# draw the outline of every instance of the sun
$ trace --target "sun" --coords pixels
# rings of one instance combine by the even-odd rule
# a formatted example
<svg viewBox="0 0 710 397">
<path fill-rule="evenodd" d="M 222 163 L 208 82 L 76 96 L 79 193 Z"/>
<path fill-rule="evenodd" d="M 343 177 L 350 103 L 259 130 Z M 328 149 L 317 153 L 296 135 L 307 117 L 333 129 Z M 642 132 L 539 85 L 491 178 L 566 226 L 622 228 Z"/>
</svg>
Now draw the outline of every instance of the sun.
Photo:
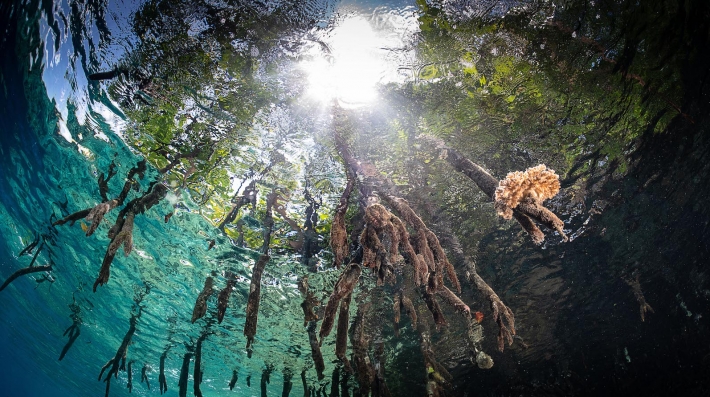
<svg viewBox="0 0 710 397">
<path fill-rule="evenodd" d="M 373 102 L 377 96 L 376 85 L 382 81 L 388 67 L 382 48 L 383 38 L 379 36 L 365 18 L 358 16 L 354 16 L 347 19 L 341 24 L 333 29 L 331 35 L 323 40 L 324 46 L 320 46 L 320 54 L 312 57 L 308 60 L 301 63 L 308 76 L 308 95 L 318 100 L 325 102 L 335 99 L 353 106 L 361 106 Z M 321 50 L 326 47 L 325 54 Z"/>
</svg>

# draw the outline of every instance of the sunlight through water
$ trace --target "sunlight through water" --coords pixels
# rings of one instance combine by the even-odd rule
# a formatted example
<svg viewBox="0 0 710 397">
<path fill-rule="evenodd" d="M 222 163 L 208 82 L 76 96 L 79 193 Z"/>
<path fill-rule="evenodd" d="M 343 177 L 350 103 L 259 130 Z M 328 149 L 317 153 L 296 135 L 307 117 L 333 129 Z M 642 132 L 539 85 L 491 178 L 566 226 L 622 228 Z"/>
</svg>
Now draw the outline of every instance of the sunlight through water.
<svg viewBox="0 0 710 397">
<path fill-rule="evenodd" d="M 300 62 L 308 77 L 308 85 L 307 96 L 323 102 L 336 99 L 344 106 L 358 107 L 373 103 L 377 98 L 377 84 L 402 83 L 408 78 L 397 70 L 402 63 L 402 57 L 408 55 L 408 45 L 417 29 L 416 18 L 406 17 L 404 13 L 393 11 L 378 14 L 376 11 L 371 19 L 356 15 L 347 17 L 316 45 L 311 50 L 306 60 Z M 401 51 L 391 51 L 397 48 Z"/>
</svg>

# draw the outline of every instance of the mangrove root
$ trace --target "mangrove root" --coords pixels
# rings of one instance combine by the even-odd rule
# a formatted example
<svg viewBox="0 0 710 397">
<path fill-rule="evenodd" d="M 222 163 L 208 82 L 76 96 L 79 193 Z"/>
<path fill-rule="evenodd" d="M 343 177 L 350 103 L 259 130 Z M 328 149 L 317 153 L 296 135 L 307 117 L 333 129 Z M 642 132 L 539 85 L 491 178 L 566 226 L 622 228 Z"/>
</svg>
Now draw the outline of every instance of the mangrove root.
<svg viewBox="0 0 710 397">
<path fill-rule="evenodd" d="M 323 371 L 325 370 L 325 366 L 323 357 L 320 349 L 320 345 L 318 339 L 316 335 L 316 329 L 317 323 L 314 321 L 308 324 L 307 330 L 309 338 L 309 343 L 311 348 L 312 356 L 317 374 L 319 380 L 322 380 L 324 377 Z"/>
<path fill-rule="evenodd" d="M 103 366 L 99 375 L 99 381 L 103 373 L 108 367 L 109 369 L 104 380 L 106 383 L 105 397 L 108 397 L 110 388 L 111 376 L 117 377 L 117 375 L 120 365 L 121 360 L 125 361 L 127 349 L 136 330 L 137 321 L 140 316 L 140 314 L 131 316 L 129 329 L 125 335 L 122 342 L 117 351 L 114 357 Z"/>
<path fill-rule="evenodd" d="M 355 371 L 357 372 L 360 393 L 363 397 L 369 395 L 370 391 L 375 375 L 368 356 L 369 338 L 368 333 L 365 328 L 366 317 L 371 305 L 370 301 L 359 304 L 353 326 L 353 331 L 351 337 L 351 343 L 353 351 Z"/>
<path fill-rule="evenodd" d="M 200 385 L 202 382 L 204 372 L 202 370 L 201 365 L 202 343 L 206 338 L 208 334 L 203 334 L 198 338 L 195 351 L 195 359 L 193 375 L 193 392 L 196 397 L 202 397 L 202 393 L 200 389 Z"/>
<path fill-rule="evenodd" d="M 207 277 L 204 285 L 203 289 L 198 296 L 194 307 L 191 322 L 194 323 L 198 319 L 203 317 L 206 313 L 207 307 L 207 299 L 212 295 L 213 291 L 213 281 L 212 277 Z"/>
<path fill-rule="evenodd" d="M 149 381 L 147 375 L 147 373 L 149 369 L 149 367 L 147 363 L 145 363 L 141 371 L 141 383 L 145 382 L 147 389 L 150 390 L 150 386 Z"/>
<path fill-rule="evenodd" d="M 268 254 L 262 254 L 256 263 L 253 270 L 246 311 L 246 317 L 244 329 L 244 334 L 247 338 L 247 350 L 251 349 L 256 333 L 258 319 L 258 315 L 260 299 L 260 294 L 261 280 L 264 269 L 270 258 Z"/>
<path fill-rule="evenodd" d="M 339 267 L 343 262 L 349 253 L 349 248 L 347 240 L 347 234 L 345 222 L 345 217 L 348 206 L 349 198 L 353 188 L 356 179 L 353 175 L 349 167 L 345 167 L 347 181 L 346 186 L 340 198 L 340 202 L 335 212 L 331 226 L 330 239 L 330 245 L 334 257 L 333 262 L 333 267 Z"/>
<path fill-rule="evenodd" d="M 298 280 L 298 288 L 301 293 L 304 297 L 304 300 L 301 304 L 304 314 L 304 328 L 310 321 L 315 321 L 319 319 L 318 315 L 315 313 L 314 308 L 320 305 L 320 302 L 315 296 L 308 288 L 308 276 L 304 276 Z"/>
<path fill-rule="evenodd" d="M 512 345 L 515 332 L 515 322 L 514 315 L 511 309 L 506 306 L 488 284 L 474 271 L 469 273 L 469 279 L 485 297 L 489 300 L 493 317 L 499 328 L 499 333 L 497 337 L 498 349 L 503 352 L 506 340 L 510 346 Z"/>
<path fill-rule="evenodd" d="M 643 323 L 645 320 L 645 316 L 647 312 L 654 313 L 653 308 L 646 302 L 645 297 L 641 289 L 638 272 L 636 273 L 633 278 L 622 278 L 625 283 L 629 285 L 632 289 L 633 293 L 637 300 L 639 304 L 640 308 L 640 316 Z"/>
<path fill-rule="evenodd" d="M 179 397 L 186 397 L 187 393 L 187 387 L 189 372 L 189 366 L 192 355 L 193 354 L 187 351 L 183 357 L 182 365 L 179 376 L 179 380 L 178 384 L 179 390 Z"/>
<path fill-rule="evenodd" d="M 229 298 L 233 289 L 236 284 L 236 280 L 234 276 L 231 272 L 225 272 L 225 278 L 227 279 L 227 283 L 224 289 L 222 289 L 218 295 L 217 311 L 217 315 L 218 323 L 221 324 L 225 314 L 229 302 Z"/>
<path fill-rule="evenodd" d="M 159 385 L 160 393 L 161 395 L 168 390 L 164 370 L 165 372 L 165 361 L 167 356 L 168 350 L 167 348 L 162 354 L 160 357 L 159 372 Z"/>
<path fill-rule="evenodd" d="M 337 282 L 325 308 L 323 320 L 319 331 L 320 343 L 322 345 L 323 340 L 331 331 L 334 324 L 336 312 L 341 299 L 351 294 L 354 289 L 357 285 L 361 272 L 359 264 L 351 263 L 347 269 L 343 272 Z"/>
<path fill-rule="evenodd" d="M 336 332 L 336 357 L 341 360 L 347 372 L 353 372 L 352 368 L 346 354 L 349 323 L 349 308 L 352 297 L 352 294 L 349 294 L 341 300 L 338 318 L 338 324 Z"/>
<path fill-rule="evenodd" d="M 499 181 L 481 167 L 468 159 L 455 150 L 446 146 L 442 141 L 436 138 L 427 136 L 418 136 L 419 140 L 428 144 L 440 152 L 442 158 L 446 159 L 450 165 L 470 178 L 490 199 L 494 200 L 494 205 L 497 213 L 505 219 L 515 218 L 530 235 L 535 244 L 540 244 L 544 239 L 544 234 L 534 225 L 533 220 L 559 233 L 564 241 L 569 241 L 563 230 L 563 222 L 553 213 L 542 206 L 544 200 L 554 197 L 558 192 L 560 187 L 558 174 L 544 165 L 529 168 L 525 171 L 510 172 L 504 180 Z"/>
<path fill-rule="evenodd" d="M 229 383 L 229 389 L 232 391 L 238 380 L 238 374 L 237 370 L 233 370 L 232 376 Z"/>
</svg>

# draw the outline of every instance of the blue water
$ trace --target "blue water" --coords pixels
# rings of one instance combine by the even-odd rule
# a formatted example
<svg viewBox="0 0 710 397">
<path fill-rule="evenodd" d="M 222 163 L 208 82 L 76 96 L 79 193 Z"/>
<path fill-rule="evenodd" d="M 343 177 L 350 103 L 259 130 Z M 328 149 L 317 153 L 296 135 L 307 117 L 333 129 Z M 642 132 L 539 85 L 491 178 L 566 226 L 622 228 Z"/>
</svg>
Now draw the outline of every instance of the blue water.
<svg viewBox="0 0 710 397">
<path fill-rule="evenodd" d="M 99 370 L 114 354 L 128 328 L 136 293 L 151 287 L 141 304 L 143 308 L 128 354 L 133 363 L 133 395 L 158 394 L 158 358 L 169 347 L 166 363 L 167 396 L 176 396 L 179 372 L 186 346 L 192 347 L 203 330 L 189 321 L 194 301 L 208 275 L 215 271 L 217 287 L 224 286 L 223 270 L 227 269 L 237 274 L 241 281 L 233 293 L 224 323 L 203 344 L 204 394 L 229 393 L 228 383 L 235 368 L 241 377 L 234 390 L 241 395 L 257 395 L 264 362 L 289 364 L 296 369 L 294 393 L 298 391 L 300 368 L 304 366 L 308 340 L 301 323 L 302 314 L 292 266 L 274 259 L 263 279 L 270 297 L 262 301 L 259 331 L 253 359 L 246 360 L 242 333 L 248 281 L 257 252 L 234 247 L 196 212 L 187 198 L 172 197 L 183 204 L 167 225 L 163 217 L 174 210 L 166 200 L 135 220 L 134 251 L 127 259 L 120 252 L 113 264 L 109 283 L 93 293 L 91 289 L 109 240 L 106 236 L 109 224 L 105 221 L 93 236 L 86 238 L 79 224 L 50 227 L 50 216 L 60 217 L 101 202 L 96 180 L 114 159 L 119 173 L 110 183 L 110 192 L 118 193 L 123 183 L 123 175 L 139 160 L 112 131 L 108 121 L 87 104 L 106 103 L 105 95 L 86 83 L 85 72 L 89 63 L 94 71 L 106 59 L 120 55 L 120 49 L 103 47 L 90 57 L 86 51 L 99 46 L 98 33 L 88 17 L 89 29 L 82 33 L 70 29 L 59 19 L 60 35 L 55 37 L 46 16 L 57 10 L 59 16 L 66 4 L 40 6 L 36 3 L 23 6 L 2 4 L 2 27 L 9 23 L 2 47 L 2 89 L 0 93 L 0 231 L 0 278 L 4 279 L 22 267 L 28 266 L 33 255 L 17 256 L 37 233 L 45 235 L 47 244 L 37 257 L 37 265 L 53 263 L 52 282 L 36 282 L 44 276 L 42 272 L 20 277 L 0 293 L 0 396 L 103 396 L 105 383 L 97 381 Z M 68 338 L 62 335 L 72 324 L 70 307 L 74 300 L 80 306 L 81 333 L 61 363 L 58 357 Z M 111 396 L 128 395 L 126 372 L 121 370 L 111 385 Z M 118 3 L 108 9 L 114 18 L 125 17 L 134 5 Z M 151 392 L 139 382 L 143 363 L 148 364 Z M 89 112 L 89 125 L 77 124 L 77 109 Z M 271 390 L 280 389 L 282 373 L 271 374 Z M 302 356 L 299 360 L 273 353 L 290 350 Z M 83 149 L 58 133 L 65 127 Z M 155 172 L 150 169 L 140 186 L 144 191 Z M 59 40 L 59 62 L 53 62 L 55 40 Z M 215 248 L 207 252 L 209 239 L 218 241 Z M 93 136 L 102 131 L 109 141 Z M 250 389 L 246 384 L 246 376 L 252 376 Z M 189 387 L 192 394 L 192 364 Z M 64 115 L 56 115 L 55 107 Z"/>
</svg>

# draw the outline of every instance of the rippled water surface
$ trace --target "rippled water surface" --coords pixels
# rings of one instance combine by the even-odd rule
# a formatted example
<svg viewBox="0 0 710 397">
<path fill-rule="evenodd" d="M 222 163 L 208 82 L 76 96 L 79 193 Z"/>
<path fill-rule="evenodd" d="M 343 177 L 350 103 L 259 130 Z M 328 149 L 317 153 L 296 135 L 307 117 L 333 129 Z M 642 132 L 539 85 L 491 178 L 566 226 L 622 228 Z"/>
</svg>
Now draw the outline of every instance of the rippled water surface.
<svg viewBox="0 0 710 397">
<path fill-rule="evenodd" d="M 708 143 L 710 7 L 703 2 L 494 1 L 135 1 L 5 1 L 0 7 L 0 51 L 0 280 L 22 269 L 52 268 L 21 275 L 0 291 L 0 396 L 157 395 L 162 366 L 168 395 L 364 395 L 705 395 L 709 394 L 710 217 L 707 206 L 710 151 Z M 559 175 L 560 191 L 544 203 L 560 227 L 539 226 L 545 241 L 533 241 L 534 229 L 500 216 L 481 175 L 461 165 L 476 163 L 497 183 L 509 173 L 545 164 Z M 363 265 L 349 308 L 348 364 L 336 356 L 337 319 L 330 335 L 319 338 L 327 303 L 345 283 L 349 266 L 334 267 L 334 220 L 343 192 L 353 189 L 343 208 L 349 261 Z M 391 257 L 396 232 L 378 228 L 379 254 L 367 257 L 374 244 L 366 231 L 378 222 L 364 211 L 376 201 L 402 222 L 423 262 L 425 244 L 433 248 L 429 286 L 416 284 L 414 261 L 403 246 Z M 108 248 L 118 237 L 109 230 L 127 214 L 135 212 L 130 255 L 118 248 L 107 283 L 97 281 Z M 262 276 L 254 345 L 248 347 L 245 326 L 254 270 L 264 252 L 270 255 Z M 127 197 L 86 237 L 91 218 L 60 224 L 62 218 L 120 196 L 123 188 Z M 193 309 L 208 276 L 213 282 L 204 317 L 192 321 Z M 108 390 L 103 366 L 125 351 L 126 369 L 117 370 Z M 439 243 L 454 270 L 440 279 L 465 309 L 433 284 L 446 271 Z M 164 187 L 166 194 L 142 212 L 131 205 Z M 419 321 L 394 308 L 408 296 Z M 230 291 L 223 320 L 219 320 L 220 295 Z M 131 169 L 144 160 L 147 168 L 126 182 Z M 431 232 L 427 243 L 420 240 L 419 221 Z M 114 170 L 103 199 L 99 182 Z M 318 317 L 304 319 L 309 305 Z M 401 200 L 417 214 L 408 217 Z"/>
</svg>

